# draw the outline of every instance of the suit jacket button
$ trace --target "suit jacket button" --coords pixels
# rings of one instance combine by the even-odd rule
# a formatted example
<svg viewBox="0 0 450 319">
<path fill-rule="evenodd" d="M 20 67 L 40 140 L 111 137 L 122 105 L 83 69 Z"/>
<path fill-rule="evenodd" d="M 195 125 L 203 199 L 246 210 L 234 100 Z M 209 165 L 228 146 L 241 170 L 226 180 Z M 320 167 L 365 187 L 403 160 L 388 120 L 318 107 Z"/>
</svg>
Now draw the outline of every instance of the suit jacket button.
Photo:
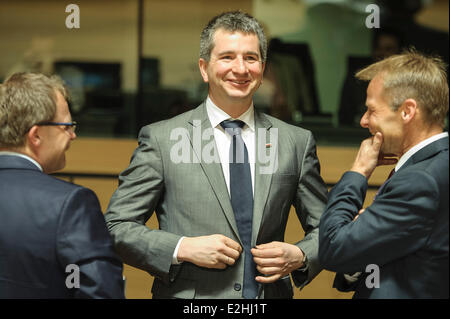
<svg viewBox="0 0 450 319">
<path fill-rule="evenodd" d="M 241 289 L 241 285 L 239 283 L 235 283 L 234 288 L 235 291 L 240 291 Z"/>
</svg>

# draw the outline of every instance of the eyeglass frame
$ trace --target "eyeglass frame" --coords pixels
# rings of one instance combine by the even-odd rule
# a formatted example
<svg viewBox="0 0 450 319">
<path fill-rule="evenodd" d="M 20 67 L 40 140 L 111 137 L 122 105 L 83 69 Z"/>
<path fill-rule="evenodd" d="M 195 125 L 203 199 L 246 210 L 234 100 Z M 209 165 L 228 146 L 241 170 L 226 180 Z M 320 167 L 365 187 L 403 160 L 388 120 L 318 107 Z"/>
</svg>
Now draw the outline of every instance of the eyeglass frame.
<svg viewBox="0 0 450 319">
<path fill-rule="evenodd" d="M 35 124 L 35 125 L 40 126 L 63 126 L 70 127 L 72 130 L 72 132 L 75 132 L 78 124 L 76 121 L 68 122 L 53 122 L 49 121 L 51 122 L 43 122 Z"/>
</svg>

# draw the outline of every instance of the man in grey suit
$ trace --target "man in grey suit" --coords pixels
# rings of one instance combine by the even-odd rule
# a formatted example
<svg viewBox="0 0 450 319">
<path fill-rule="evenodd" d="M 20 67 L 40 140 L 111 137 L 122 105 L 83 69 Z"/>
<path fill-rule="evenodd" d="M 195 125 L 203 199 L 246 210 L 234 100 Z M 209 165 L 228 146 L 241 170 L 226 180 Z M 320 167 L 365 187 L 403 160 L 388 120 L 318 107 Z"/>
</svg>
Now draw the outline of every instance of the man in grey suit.
<svg viewBox="0 0 450 319">
<path fill-rule="evenodd" d="M 361 120 L 361 126 L 368 129 L 373 136 L 363 141 L 351 170 L 345 173 L 330 193 L 327 208 L 321 219 L 319 257 L 322 265 L 327 269 L 338 272 L 334 287 L 344 291 L 355 291 L 354 298 L 449 298 L 449 292 L 449 145 L 448 132 L 443 132 L 449 105 L 449 92 L 444 63 L 439 59 L 424 56 L 416 51 L 396 55 L 369 66 L 355 75 L 359 78 L 370 81 L 367 91 L 367 110 Z M 396 163 L 392 157 L 399 157 L 398 161 L 388 180 L 381 186 L 372 204 L 361 211 L 367 189 L 367 182 L 377 165 Z"/>
<path fill-rule="evenodd" d="M 254 18 L 242 12 L 228 12 L 212 18 L 201 34 L 199 67 L 203 78 L 209 85 L 208 99 L 195 109 L 168 120 L 145 126 L 139 134 L 139 145 L 132 157 L 130 165 L 119 177 L 119 186 L 112 198 L 105 217 L 117 251 L 126 263 L 149 272 L 156 278 L 152 290 L 154 298 L 293 298 L 290 273 L 296 285 L 302 287 L 311 281 L 321 270 L 318 264 L 318 223 L 325 206 L 327 190 L 321 177 L 315 143 L 311 132 L 285 123 L 255 110 L 251 99 L 261 83 L 266 59 L 267 44 L 262 28 Z M 296 244 L 284 243 L 284 234 L 291 205 L 293 205 L 305 231 L 305 237 Z M 159 229 L 150 229 L 144 225 L 155 211 L 158 217 Z"/>
</svg>

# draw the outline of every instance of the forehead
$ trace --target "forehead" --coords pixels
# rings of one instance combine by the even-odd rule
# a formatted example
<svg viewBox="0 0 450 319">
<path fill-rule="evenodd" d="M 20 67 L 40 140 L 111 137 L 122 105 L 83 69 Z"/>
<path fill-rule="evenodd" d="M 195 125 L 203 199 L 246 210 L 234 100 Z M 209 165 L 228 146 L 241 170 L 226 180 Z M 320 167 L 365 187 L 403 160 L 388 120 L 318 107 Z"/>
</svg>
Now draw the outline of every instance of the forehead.
<svg viewBox="0 0 450 319">
<path fill-rule="evenodd" d="M 216 53 L 223 51 L 239 51 L 237 50 L 247 51 L 251 50 L 259 53 L 259 40 L 256 34 L 252 33 L 246 33 L 239 31 L 230 31 L 223 29 L 219 29 L 215 31 L 213 39 L 214 39 L 214 46 L 212 50 Z"/>
<path fill-rule="evenodd" d="M 377 74 L 369 83 L 368 87 L 367 88 L 367 96 L 377 96 L 383 93 L 384 91 L 384 80 L 382 75 L 381 74 Z"/>
<path fill-rule="evenodd" d="M 367 94 L 366 105 L 371 107 L 382 108 L 386 107 L 390 109 L 390 98 L 386 94 L 384 87 L 384 78 L 382 74 L 377 74 L 370 82 L 367 89 Z"/>
<path fill-rule="evenodd" d="M 69 116 L 70 118 L 70 113 L 69 111 L 68 104 L 63 95 L 57 90 L 55 91 L 56 99 L 56 112 L 55 117 L 60 117 L 64 118 Z"/>
</svg>

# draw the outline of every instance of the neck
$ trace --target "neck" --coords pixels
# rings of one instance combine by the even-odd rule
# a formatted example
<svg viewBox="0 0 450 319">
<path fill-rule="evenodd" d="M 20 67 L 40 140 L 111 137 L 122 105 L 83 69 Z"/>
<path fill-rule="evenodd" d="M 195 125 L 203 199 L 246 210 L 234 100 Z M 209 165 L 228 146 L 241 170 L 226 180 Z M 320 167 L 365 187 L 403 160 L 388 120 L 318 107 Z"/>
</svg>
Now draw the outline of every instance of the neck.
<svg viewBox="0 0 450 319">
<path fill-rule="evenodd" d="M 252 104 L 252 100 L 246 100 L 244 101 L 240 99 L 238 99 L 230 101 L 218 101 L 210 94 L 209 96 L 211 100 L 215 105 L 226 113 L 231 117 L 233 118 L 237 118 L 247 111 L 250 107 Z"/>
<path fill-rule="evenodd" d="M 442 133 L 443 131 L 442 127 L 435 125 L 425 125 L 419 128 L 416 127 L 411 129 L 406 135 L 408 138 L 405 139 L 400 157 L 404 154 L 410 149 L 421 142 L 435 135 Z"/>
</svg>

